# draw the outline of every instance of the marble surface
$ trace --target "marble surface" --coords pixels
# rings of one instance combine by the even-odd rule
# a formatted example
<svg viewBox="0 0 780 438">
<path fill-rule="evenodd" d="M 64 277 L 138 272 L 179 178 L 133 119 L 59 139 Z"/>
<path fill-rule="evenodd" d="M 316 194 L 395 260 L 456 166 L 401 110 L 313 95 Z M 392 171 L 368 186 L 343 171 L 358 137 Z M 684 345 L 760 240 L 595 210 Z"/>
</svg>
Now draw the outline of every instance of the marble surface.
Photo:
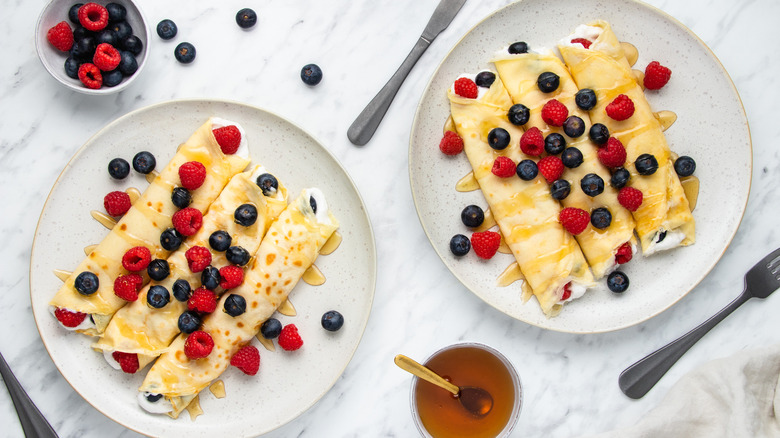
<svg viewBox="0 0 780 438">
<path fill-rule="evenodd" d="M 467 340 L 486 343 L 503 352 L 516 366 L 524 385 L 524 406 L 514 435 L 560 437 L 600 432 L 632 424 L 658 403 L 671 385 L 684 373 L 709 360 L 780 341 L 780 320 L 773 317 L 778 298 L 749 302 L 697 344 L 646 397 L 635 402 L 618 390 L 617 376 L 627 365 L 689 330 L 727 304 L 741 291 L 744 272 L 780 242 L 774 227 L 780 196 L 771 188 L 780 185 L 780 162 L 774 143 L 780 132 L 772 111 L 780 87 L 775 72 L 780 71 L 780 59 L 775 56 L 774 19 L 780 15 L 780 4 L 772 0 L 733 2 L 725 0 L 649 1 L 686 25 L 713 50 L 733 79 L 745 106 L 753 137 L 753 187 L 744 218 L 733 242 L 711 274 L 678 304 L 647 322 L 609 334 L 575 335 L 543 330 L 512 319 L 480 301 L 450 274 L 428 243 L 416 215 L 408 182 L 408 139 L 417 102 L 436 66 L 463 34 L 491 12 L 507 3 L 503 0 L 468 1 L 451 25 L 435 40 L 408 77 L 373 140 L 360 149 L 347 141 L 346 129 L 406 56 L 427 22 L 437 2 L 406 0 L 366 2 L 334 1 L 257 2 L 251 6 L 260 14 L 257 27 L 247 32 L 235 26 L 234 13 L 248 4 L 230 0 L 215 6 L 206 2 L 161 2 L 138 0 L 152 26 L 165 17 L 175 20 L 180 34 L 172 43 L 152 37 L 147 68 L 133 86 L 112 97 L 85 96 L 65 89 L 50 77 L 36 57 L 33 41 L 35 21 L 45 2 L 0 1 L 5 12 L 1 19 L 3 61 L 0 65 L 0 153 L 3 163 L 0 188 L 5 207 L 0 219 L 3 264 L 1 320 L 5 321 L 0 350 L 25 388 L 61 437 L 136 436 L 86 403 L 60 375 L 44 349 L 32 317 L 29 290 L 30 248 L 37 220 L 51 186 L 72 154 L 102 126 L 131 110 L 175 98 L 216 98 L 242 101 L 274 111 L 308 130 L 340 160 L 362 192 L 376 234 L 379 270 L 372 314 L 355 357 L 332 389 L 309 411 L 267 436 L 416 436 L 409 408 L 410 376 L 393 365 L 392 358 L 399 352 L 420 360 L 446 344 Z M 10 398 L 0 389 L 0 422 L 3 436 L 23 436 Z M 301 66 L 312 62 L 321 65 L 326 79 L 315 88 L 306 87 L 298 78 Z M 199 52 L 195 63 L 184 67 L 173 59 L 173 49 L 177 41 L 191 41 Z M 724 167 L 722 184 L 728 184 L 728 167 Z"/>
</svg>

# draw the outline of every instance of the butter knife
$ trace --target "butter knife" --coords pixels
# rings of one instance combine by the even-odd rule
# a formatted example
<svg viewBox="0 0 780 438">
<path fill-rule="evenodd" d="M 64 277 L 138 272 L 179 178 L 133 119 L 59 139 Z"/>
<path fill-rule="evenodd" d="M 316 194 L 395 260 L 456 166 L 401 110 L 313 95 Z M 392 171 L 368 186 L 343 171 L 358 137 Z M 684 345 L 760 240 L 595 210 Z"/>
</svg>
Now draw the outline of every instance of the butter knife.
<svg viewBox="0 0 780 438">
<path fill-rule="evenodd" d="M 372 137 L 405 79 L 413 67 L 435 38 L 449 25 L 463 5 L 466 0 L 441 0 L 434 12 L 422 34 L 413 48 L 401 65 L 386 84 L 369 103 L 348 129 L 347 136 L 352 143 L 359 146 L 365 145 Z"/>
</svg>

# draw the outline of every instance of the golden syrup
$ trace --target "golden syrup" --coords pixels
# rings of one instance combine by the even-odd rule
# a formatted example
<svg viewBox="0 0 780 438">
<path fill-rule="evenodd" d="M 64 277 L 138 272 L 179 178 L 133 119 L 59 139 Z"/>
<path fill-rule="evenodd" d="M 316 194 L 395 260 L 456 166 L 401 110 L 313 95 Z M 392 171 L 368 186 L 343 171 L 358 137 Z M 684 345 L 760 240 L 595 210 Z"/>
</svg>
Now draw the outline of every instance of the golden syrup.
<svg viewBox="0 0 780 438">
<path fill-rule="evenodd" d="M 687 177 L 682 177 L 680 180 L 686 197 L 689 203 L 690 210 L 693 211 L 696 207 L 699 191 L 699 179 L 695 176 L 692 175 Z"/>
<path fill-rule="evenodd" d="M 275 346 L 272 340 L 271 339 L 267 339 L 263 337 L 261 333 L 257 333 L 256 337 L 262 346 L 263 345 L 266 349 L 267 350 L 272 352 L 275 351 Z"/>
<path fill-rule="evenodd" d="M 497 279 L 497 285 L 500 287 L 506 287 L 515 282 L 516 281 L 523 280 L 524 278 L 517 262 L 513 262 L 501 273 Z"/>
<path fill-rule="evenodd" d="M 663 110 L 653 114 L 661 125 L 662 131 L 665 131 L 676 122 L 677 118 L 677 114 L 671 111 Z"/>
<path fill-rule="evenodd" d="M 453 119 L 451 115 L 450 114 L 444 124 L 443 133 L 445 133 L 448 131 L 456 132 L 455 124 Z"/>
<path fill-rule="evenodd" d="M 497 223 L 490 209 L 486 209 L 484 212 L 484 219 L 482 224 L 474 229 L 475 232 L 481 232 L 489 229 L 497 225 Z M 503 235 L 502 240 L 503 242 Z"/>
<path fill-rule="evenodd" d="M 637 62 L 638 58 L 638 51 L 636 47 L 632 44 L 627 42 L 620 42 L 621 47 L 628 62 L 631 67 Z"/>
<path fill-rule="evenodd" d="M 512 253 L 510 248 L 506 242 L 503 236 L 504 235 L 501 235 L 500 240 L 500 244 L 498 249 L 497 252 L 505 254 L 510 254 Z"/>
<path fill-rule="evenodd" d="M 145 178 L 150 185 L 159 174 L 156 170 L 154 170 L 149 173 L 145 175 Z"/>
<path fill-rule="evenodd" d="M 315 265 L 311 265 L 304 273 L 302 276 L 302 280 L 306 283 L 313 286 L 317 286 L 321 285 L 325 282 L 326 278 L 319 269 Z"/>
<path fill-rule="evenodd" d="M 473 170 L 465 176 L 459 180 L 456 184 L 456 191 L 461 192 L 469 192 L 477 190 L 480 188 L 478 183 L 474 175 Z"/>
<path fill-rule="evenodd" d="M 203 411 L 200 405 L 199 400 L 199 396 L 196 395 L 195 397 L 189 404 L 186 408 L 189 414 L 192 421 L 194 421 L 199 416 L 203 414 Z"/>
<path fill-rule="evenodd" d="M 283 315 L 288 316 L 296 316 L 297 312 L 295 308 L 291 302 L 288 297 L 288 299 L 287 299 L 281 303 L 277 310 L 277 311 Z"/>
<path fill-rule="evenodd" d="M 128 188 L 124 191 L 129 195 L 131 202 L 131 204 L 134 204 L 141 196 L 141 194 L 139 190 L 133 187 Z"/>
<path fill-rule="evenodd" d="M 636 69 L 632 69 L 632 73 L 636 80 L 638 85 L 644 90 L 644 72 L 640 70 Z"/>
<path fill-rule="evenodd" d="M 89 245 L 84 248 L 84 252 L 86 256 L 90 256 L 88 255 L 99 245 L 95 244 L 91 244 L 93 245 Z"/>
<path fill-rule="evenodd" d="M 337 249 L 340 245 L 343 239 L 341 234 L 336 230 L 328 239 L 323 246 L 320 251 L 320 255 L 326 255 L 330 254 Z"/>
<path fill-rule="evenodd" d="M 72 272 L 70 271 L 63 270 L 59 269 L 55 269 L 53 272 L 55 276 L 59 279 L 64 282 L 65 281 L 72 275 Z"/>
<path fill-rule="evenodd" d="M 217 380 L 208 387 L 210 391 L 216 398 L 220 399 L 226 397 L 226 392 L 224 383 L 221 379 Z"/>
<path fill-rule="evenodd" d="M 117 221 L 113 218 L 104 213 L 93 209 L 90 213 L 93 218 L 94 219 L 106 228 L 110 230 L 116 225 Z"/>
</svg>

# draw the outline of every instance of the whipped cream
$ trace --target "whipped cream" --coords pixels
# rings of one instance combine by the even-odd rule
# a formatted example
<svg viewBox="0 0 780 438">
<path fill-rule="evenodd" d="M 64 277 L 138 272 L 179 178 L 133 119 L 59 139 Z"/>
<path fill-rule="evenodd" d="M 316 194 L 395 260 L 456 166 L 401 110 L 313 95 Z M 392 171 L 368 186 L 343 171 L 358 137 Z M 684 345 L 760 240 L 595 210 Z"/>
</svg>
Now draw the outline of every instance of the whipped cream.
<svg viewBox="0 0 780 438">
<path fill-rule="evenodd" d="M 603 30 L 599 27 L 580 24 L 575 30 L 572 34 L 559 41 L 559 46 L 573 46 L 575 45 L 582 46 L 578 43 L 574 43 L 570 42 L 574 39 L 581 38 L 591 41 L 593 44 L 600 36 Z"/>
<path fill-rule="evenodd" d="M 170 401 L 163 396 L 158 399 L 159 400 L 152 402 L 146 396 L 155 395 L 148 392 L 139 392 L 137 399 L 139 406 L 149 413 L 156 414 L 165 414 L 173 411 L 173 407 Z"/>
<path fill-rule="evenodd" d="M 317 206 L 317 210 L 315 214 L 317 222 L 323 224 L 330 224 L 331 222 L 328 212 L 328 206 L 326 201 L 325 196 L 321 190 L 317 188 L 309 188 L 304 190 L 305 196 L 304 198 L 307 203 L 309 202 L 309 198 L 314 198 Z"/>
<path fill-rule="evenodd" d="M 615 254 L 613 255 L 610 263 L 610 267 L 606 270 L 604 274 L 605 276 L 615 271 L 621 265 L 617 263 Z M 631 245 L 631 249 L 632 259 L 637 253 L 638 249 L 637 245 L 636 245 L 632 243 Z"/>
<path fill-rule="evenodd" d="M 490 88 L 477 86 L 478 94 L 476 100 L 480 100 L 489 89 Z M 476 78 L 477 74 L 462 74 L 455 79 L 466 78 L 476 82 Z M 449 90 L 454 94 L 456 94 L 454 88 L 454 81 Z"/>
<path fill-rule="evenodd" d="M 587 286 L 581 283 L 571 282 L 570 288 L 571 292 L 570 297 L 566 301 L 571 301 L 579 298 L 583 296 L 587 290 Z"/>
<path fill-rule="evenodd" d="M 246 139 L 246 135 L 243 128 L 240 124 L 222 118 L 216 117 L 211 118 L 212 125 L 212 129 L 216 129 L 232 125 L 235 125 L 239 131 L 241 135 L 241 139 L 238 150 L 236 151 L 234 155 L 247 159 L 249 158 L 249 154 L 248 143 Z"/>
<path fill-rule="evenodd" d="M 652 242 L 648 247 L 647 251 L 645 251 L 645 255 L 649 255 L 658 252 L 678 247 L 685 238 L 685 234 L 681 231 L 666 231 L 666 234 L 662 241 L 657 241 L 661 235 L 665 230 L 661 228 L 654 237 Z"/>
<path fill-rule="evenodd" d="M 113 354 L 113 350 L 103 350 L 103 354 L 104 358 L 109 365 L 116 370 L 121 370 L 121 365 L 114 359 Z"/>
<path fill-rule="evenodd" d="M 67 330 L 72 331 L 81 330 L 85 330 L 93 328 L 96 328 L 96 326 L 89 314 L 78 326 L 74 327 L 67 327 L 61 324 L 60 325 Z M 49 306 L 49 311 L 54 318 L 56 319 L 55 313 L 56 307 L 52 306 Z M 72 312 L 77 313 L 76 311 L 69 309 L 65 308 L 65 310 Z"/>
</svg>

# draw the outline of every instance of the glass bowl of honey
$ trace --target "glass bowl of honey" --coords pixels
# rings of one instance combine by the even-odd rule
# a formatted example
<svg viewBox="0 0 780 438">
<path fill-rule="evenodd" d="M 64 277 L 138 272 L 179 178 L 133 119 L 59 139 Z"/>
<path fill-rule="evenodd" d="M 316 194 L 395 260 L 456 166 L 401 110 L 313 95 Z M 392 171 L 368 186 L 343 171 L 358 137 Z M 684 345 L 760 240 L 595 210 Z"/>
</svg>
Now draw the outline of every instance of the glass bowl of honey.
<svg viewBox="0 0 780 438">
<path fill-rule="evenodd" d="M 494 402 L 491 409 L 485 416 L 477 416 L 466 410 L 457 397 L 446 390 L 418 378 L 413 379 L 411 391 L 411 405 L 413 418 L 422 436 L 433 438 L 461 437 L 488 438 L 508 436 L 518 419 L 522 404 L 522 387 L 518 374 L 507 358 L 495 349 L 483 344 L 470 342 L 451 345 L 438 350 L 425 361 L 424 365 L 458 387 L 471 386 L 485 389 L 491 396 Z"/>
</svg>

